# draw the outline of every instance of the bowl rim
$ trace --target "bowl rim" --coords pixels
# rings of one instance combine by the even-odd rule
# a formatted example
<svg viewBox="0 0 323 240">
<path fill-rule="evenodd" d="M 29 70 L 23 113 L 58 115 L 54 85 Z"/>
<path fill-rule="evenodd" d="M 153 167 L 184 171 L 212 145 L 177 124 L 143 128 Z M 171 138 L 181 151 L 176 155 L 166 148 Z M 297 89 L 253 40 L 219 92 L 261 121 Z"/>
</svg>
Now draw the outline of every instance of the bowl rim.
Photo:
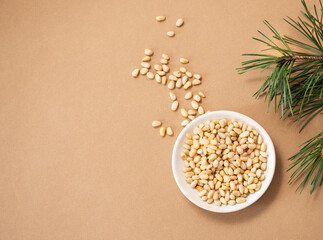
<svg viewBox="0 0 323 240">
<path fill-rule="evenodd" d="M 238 211 L 243 209 L 251 205 L 257 201 L 266 191 L 270 185 L 272 181 L 275 171 L 276 163 L 276 159 L 275 148 L 271 138 L 265 129 L 261 125 L 251 118 L 243 114 L 234 111 L 224 110 L 220 110 L 216 111 L 212 111 L 204 114 L 198 117 L 192 121 L 182 129 L 175 142 L 172 153 L 172 170 L 175 181 L 180 190 L 188 200 L 189 200 L 195 205 L 201 208 L 212 212 L 223 213 L 228 213 Z M 268 167 L 266 173 L 266 179 L 263 181 L 267 183 L 264 187 L 263 185 L 260 190 L 254 193 L 254 197 L 243 203 L 232 206 L 227 205 L 225 209 L 209 208 L 202 205 L 195 201 L 190 195 L 182 186 L 179 179 L 181 177 L 176 170 L 176 161 L 181 160 L 180 156 L 176 156 L 176 152 L 182 147 L 180 143 L 181 140 L 187 132 L 190 127 L 195 127 L 202 122 L 209 120 L 221 119 L 221 117 L 217 118 L 209 116 L 219 114 L 227 114 L 232 115 L 231 119 L 236 119 L 254 127 L 262 136 L 266 140 L 267 148 L 268 149 L 269 145 L 272 150 L 270 157 L 270 161 L 272 161 L 272 171 L 268 173 Z M 180 168 L 180 174 L 182 171 Z M 184 177 L 184 175 L 181 176 Z M 209 205 L 212 206 L 212 204 Z"/>
</svg>

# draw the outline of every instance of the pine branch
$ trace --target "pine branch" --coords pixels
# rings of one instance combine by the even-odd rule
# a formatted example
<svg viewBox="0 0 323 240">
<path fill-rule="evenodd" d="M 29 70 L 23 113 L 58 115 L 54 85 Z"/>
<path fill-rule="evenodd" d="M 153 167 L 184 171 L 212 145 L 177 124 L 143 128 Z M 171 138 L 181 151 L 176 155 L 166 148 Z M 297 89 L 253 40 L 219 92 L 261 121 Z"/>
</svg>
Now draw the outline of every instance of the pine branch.
<svg viewBox="0 0 323 240">
<path fill-rule="evenodd" d="M 271 39 L 263 33 L 258 31 L 263 38 L 252 38 L 268 46 L 264 51 L 270 50 L 275 51 L 278 55 L 260 53 L 258 54 L 243 54 L 243 56 L 253 57 L 253 59 L 242 62 L 242 66 L 237 69 L 240 74 L 259 69 L 265 70 L 272 67 L 272 71 L 259 89 L 254 95 L 255 99 L 265 94 L 265 99 L 268 103 L 267 112 L 273 102 L 275 112 L 280 109 L 282 118 L 294 118 L 294 121 L 302 121 L 302 125 L 300 131 L 315 117 L 323 114 L 323 48 L 322 44 L 323 38 L 323 8 L 321 0 L 319 14 L 314 4 L 314 15 L 310 12 L 304 0 L 301 0 L 305 11 L 301 11 L 303 18 L 293 19 L 288 17 L 285 21 L 305 37 L 308 42 L 304 42 L 284 35 L 280 35 L 276 29 L 267 21 L 263 21 L 273 35 Z M 322 153 L 323 154 L 322 133 L 321 133 L 304 144 L 307 144 L 296 154 L 291 158 L 294 162 L 289 170 L 299 165 L 296 171 L 292 174 L 290 184 L 306 172 L 305 177 L 301 183 L 302 190 L 308 182 L 317 166 L 318 170 L 314 178 L 310 192 L 312 193 L 316 185 L 317 180 L 322 171 L 323 165 Z M 276 40 L 280 44 L 275 44 Z"/>
</svg>

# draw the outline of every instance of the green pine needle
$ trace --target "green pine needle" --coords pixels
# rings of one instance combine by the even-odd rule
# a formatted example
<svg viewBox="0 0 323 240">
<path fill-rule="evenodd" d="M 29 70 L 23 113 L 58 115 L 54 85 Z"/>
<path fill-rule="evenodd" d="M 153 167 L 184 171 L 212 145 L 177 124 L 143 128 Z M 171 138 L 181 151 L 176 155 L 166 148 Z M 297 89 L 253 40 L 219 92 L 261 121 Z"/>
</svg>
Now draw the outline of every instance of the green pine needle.
<svg viewBox="0 0 323 240">
<path fill-rule="evenodd" d="M 288 17 L 285 21 L 300 33 L 306 38 L 306 42 L 299 40 L 281 34 L 267 21 L 263 21 L 272 34 L 272 38 L 268 37 L 263 32 L 258 31 L 262 38 L 252 38 L 264 44 L 268 47 L 264 51 L 270 50 L 277 52 L 277 55 L 267 54 L 262 53 L 256 54 L 243 54 L 243 56 L 253 57 L 253 59 L 242 62 L 242 66 L 237 69 L 240 74 L 259 69 L 265 70 L 271 67 L 272 71 L 259 89 L 254 95 L 255 99 L 263 95 L 268 103 L 267 112 L 270 108 L 272 102 L 275 113 L 280 108 L 281 118 L 293 118 L 294 120 L 302 123 L 300 131 L 315 117 L 323 114 L 323 48 L 322 44 L 323 38 L 323 9 L 321 0 L 319 2 L 319 12 L 314 4 L 314 14 L 310 12 L 304 0 L 301 0 L 305 11 L 301 11 L 303 18 L 293 19 Z M 290 183 L 292 183 L 303 174 L 306 174 L 300 185 L 303 189 L 313 174 L 316 167 L 318 169 L 311 184 L 312 186 L 310 192 L 312 193 L 320 175 L 322 173 L 323 161 L 321 154 L 323 150 L 322 137 L 323 132 L 307 142 L 306 148 L 304 147 L 290 159 L 294 161 L 289 170 L 297 166 L 297 168 L 291 176 Z"/>
</svg>

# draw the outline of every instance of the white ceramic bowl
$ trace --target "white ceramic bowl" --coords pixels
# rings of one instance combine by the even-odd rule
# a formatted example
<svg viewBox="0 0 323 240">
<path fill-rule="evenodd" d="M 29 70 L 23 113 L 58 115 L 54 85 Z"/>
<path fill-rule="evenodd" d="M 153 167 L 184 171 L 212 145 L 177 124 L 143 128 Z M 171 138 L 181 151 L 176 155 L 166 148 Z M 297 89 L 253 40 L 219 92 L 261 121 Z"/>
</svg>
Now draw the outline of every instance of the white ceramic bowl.
<svg viewBox="0 0 323 240">
<path fill-rule="evenodd" d="M 262 196 L 269 186 L 274 175 L 276 161 L 274 145 L 270 137 L 263 127 L 262 127 L 254 120 L 242 114 L 231 111 L 214 111 L 205 114 L 195 119 L 184 128 L 178 136 L 174 146 L 172 157 L 172 169 L 175 180 L 182 193 L 194 204 L 206 210 L 221 213 L 227 213 L 237 211 L 246 208 L 258 200 Z M 268 159 L 267 166 L 265 173 L 266 178 L 262 182 L 262 186 L 260 190 L 252 194 L 249 194 L 246 202 L 234 205 L 234 206 L 227 205 L 217 206 L 213 203 L 209 204 L 205 202 L 200 198 L 196 189 L 194 189 L 186 182 L 184 174 L 182 171 L 185 162 L 181 159 L 180 154 L 183 148 L 183 145 L 186 139 L 186 133 L 193 133 L 194 128 L 200 124 L 208 120 L 215 120 L 217 119 L 234 119 L 241 121 L 254 128 L 259 132 L 267 146 Z"/>
</svg>

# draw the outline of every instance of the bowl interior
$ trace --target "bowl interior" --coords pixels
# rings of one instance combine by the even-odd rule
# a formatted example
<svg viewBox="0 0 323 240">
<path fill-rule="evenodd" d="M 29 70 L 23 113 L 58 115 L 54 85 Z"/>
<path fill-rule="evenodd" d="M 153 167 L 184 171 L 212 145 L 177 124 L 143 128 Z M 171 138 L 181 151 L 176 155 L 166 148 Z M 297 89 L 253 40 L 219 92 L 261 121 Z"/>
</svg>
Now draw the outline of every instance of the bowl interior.
<svg viewBox="0 0 323 240">
<path fill-rule="evenodd" d="M 192 202 L 196 205 L 204 209 L 215 212 L 224 213 L 237 211 L 247 207 L 259 199 L 268 188 L 272 180 L 274 174 L 276 161 L 274 145 L 268 133 L 254 120 L 242 114 L 231 111 L 214 111 L 205 114 L 195 119 L 184 128 L 178 136 L 174 146 L 172 157 L 172 168 L 175 180 L 182 193 Z M 205 121 L 209 120 L 224 119 L 234 119 L 243 122 L 257 130 L 262 137 L 267 146 L 268 159 L 267 164 L 267 169 L 264 174 L 266 178 L 262 182 L 262 186 L 260 190 L 252 194 L 249 194 L 246 202 L 232 206 L 228 205 L 217 206 L 213 203 L 209 204 L 205 202 L 200 198 L 196 189 L 194 189 L 186 182 L 184 174 L 182 171 L 185 162 L 181 159 L 180 154 L 183 148 L 183 145 L 186 139 L 186 133 L 193 133 L 194 128 Z"/>
</svg>

